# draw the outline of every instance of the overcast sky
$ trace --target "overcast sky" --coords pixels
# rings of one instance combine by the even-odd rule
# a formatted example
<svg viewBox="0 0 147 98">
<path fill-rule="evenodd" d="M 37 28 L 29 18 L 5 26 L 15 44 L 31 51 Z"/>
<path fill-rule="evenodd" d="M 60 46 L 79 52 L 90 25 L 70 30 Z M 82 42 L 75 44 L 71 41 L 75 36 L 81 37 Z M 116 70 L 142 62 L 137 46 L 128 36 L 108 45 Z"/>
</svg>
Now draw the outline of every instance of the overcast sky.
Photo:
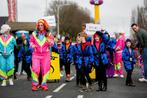
<svg viewBox="0 0 147 98">
<path fill-rule="evenodd" d="M 104 4 L 100 6 L 101 16 L 101 22 L 102 26 L 108 30 L 108 31 L 113 32 L 119 30 L 117 29 L 122 29 L 126 32 L 130 31 L 129 30 L 130 21 L 131 17 L 131 10 L 139 5 L 139 6 L 143 5 L 143 0 L 104 0 Z M 43 17 L 45 11 L 46 5 L 46 1 L 47 3 L 48 4 L 55 0 L 46 0 L 17 0 L 18 4 L 18 21 L 35 21 L 40 18 Z M 89 0 L 71 0 L 69 1 L 77 2 L 80 6 L 88 8 L 90 10 L 90 14 L 93 18 L 94 16 L 94 9 L 92 5 L 90 5 Z M 0 0 L 1 1 L 3 1 L 4 0 Z"/>
</svg>

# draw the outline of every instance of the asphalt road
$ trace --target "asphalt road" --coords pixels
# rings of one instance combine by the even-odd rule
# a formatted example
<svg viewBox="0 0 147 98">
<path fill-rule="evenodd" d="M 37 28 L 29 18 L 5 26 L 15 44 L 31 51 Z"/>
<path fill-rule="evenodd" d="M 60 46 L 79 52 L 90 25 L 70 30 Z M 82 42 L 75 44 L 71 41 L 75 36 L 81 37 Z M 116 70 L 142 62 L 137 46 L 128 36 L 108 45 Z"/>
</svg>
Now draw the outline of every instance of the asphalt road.
<svg viewBox="0 0 147 98">
<path fill-rule="evenodd" d="M 14 81 L 15 83 L 15 85 L 14 86 L 0 87 L 0 98 L 147 98 L 147 83 L 142 83 L 138 82 L 139 74 L 138 69 L 136 69 L 133 74 L 133 78 L 134 82 L 136 85 L 136 87 L 129 87 L 125 86 L 125 78 L 114 78 L 108 79 L 108 90 L 105 92 L 98 92 L 96 91 L 97 87 L 97 83 L 93 84 L 93 88 L 95 88 L 90 92 L 80 92 L 80 88 L 76 86 L 75 77 L 74 72 L 72 75 L 72 81 L 67 83 L 67 81 L 66 83 L 63 76 L 58 84 L 53 81 L 48 83 L 49 91 L 44 91 L 40 90 L 36 92 L 33 92 L 31 89 L 31 82 L 26 80 L 26 76 L 20 76 L 19 79 Z"/>
</svg>

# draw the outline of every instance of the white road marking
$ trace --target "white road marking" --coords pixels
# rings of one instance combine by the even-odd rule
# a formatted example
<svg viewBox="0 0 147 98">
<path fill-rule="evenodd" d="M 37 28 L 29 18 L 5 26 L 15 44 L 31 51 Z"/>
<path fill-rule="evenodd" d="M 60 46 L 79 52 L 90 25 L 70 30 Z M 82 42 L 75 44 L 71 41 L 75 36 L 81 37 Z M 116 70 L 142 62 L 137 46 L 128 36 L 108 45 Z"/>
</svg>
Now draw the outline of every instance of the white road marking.
<svg viewBox="0 0 147 98">
<path fill-rule="evenodd" d="M 70 80 L 70 81 L 74 79 L 75 77 L 75 75 L 71 77 Z"/>
<path fill-rule="evenodd" d="M 60 91 L 66 84 L 67 83 L 64 83 L 61 85 L 52 92 L 56 92 L 55 93 Z"/>
<path fill-rule="evenodd" d="M 51 95 L 49 95 L 44 98 L 52 98 L 54 96 Z"/>
<path fill-rule="evenodd" d="M 82 95 L 78 95 L 77 98 L 84 98 L 84 96 Z"/>
</svg>

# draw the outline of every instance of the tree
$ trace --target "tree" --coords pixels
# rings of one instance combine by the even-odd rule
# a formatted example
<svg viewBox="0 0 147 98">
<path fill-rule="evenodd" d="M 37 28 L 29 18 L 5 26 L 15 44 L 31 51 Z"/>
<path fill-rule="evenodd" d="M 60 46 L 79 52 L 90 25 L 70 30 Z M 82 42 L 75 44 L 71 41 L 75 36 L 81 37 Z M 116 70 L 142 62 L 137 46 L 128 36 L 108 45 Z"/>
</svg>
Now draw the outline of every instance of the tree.
<svg viewBox="0 0 147 98">
<path fill-rule="evenodd" d="M 57 7 L 60 6 L 59 10 L 60 14 L 59 16 L 60 18 L 59 24 L 60 30 L 60 34 L 63 35 L 64 35 L 64 32 L 69 34 L 69 35 L 73 37 L 73 36 L 76 37 L 77 33 L 79 33 L 81 31 L 81 27 L 83 23 L 88 23 L 93 21 L 93 18 L 90 17 L 90 11 L 87 9 L 81 8 L 83 7 L 77 6 L 79 5 L 75 3 L 70 1 L 61 1 L 57 0 L 59 1 L 54 1 L 50 4 L 48 5 L 50 5 L 48 10 L 47 15 L 55 15 L 57 21 Z"/>
</svg>

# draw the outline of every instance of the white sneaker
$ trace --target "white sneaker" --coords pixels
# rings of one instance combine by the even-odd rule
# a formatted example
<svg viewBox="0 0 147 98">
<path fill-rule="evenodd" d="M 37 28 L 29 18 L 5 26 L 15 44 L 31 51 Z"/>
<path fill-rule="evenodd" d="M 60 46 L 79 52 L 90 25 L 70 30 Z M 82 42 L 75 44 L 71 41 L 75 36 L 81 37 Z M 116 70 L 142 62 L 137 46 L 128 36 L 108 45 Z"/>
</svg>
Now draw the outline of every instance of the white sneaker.
<svg viewBox="0 0 147 98">
<path fill-rule="evenodd" d="M 6 85 L 7 87 L 6 81 L 7 80 L 3 80 L 1 86 L 5 87 Z"/>
<path fill-rule="evenodd" d="M 147 83 L 147 79 L 143 80 Z"/>
<path fill-rule="evenodd" d="M 112 77 L 118 77 L 118 74 L 116 74 Z"/>
<path fill-rule="evenodd" d="M 139 82 L 143 82 L 147 79 L 144 78 L 139 78 Z"/>
<path fill-rule="evenodd" d="M 124 78 L 124 75 L 120 75 L 121 78 Z"/>
<path fill-rule="evenodd" d="M 9 85 L 13 86 L 14 84 L 12 78 L 10 78 L 9 81 Z"/>
</svg>

